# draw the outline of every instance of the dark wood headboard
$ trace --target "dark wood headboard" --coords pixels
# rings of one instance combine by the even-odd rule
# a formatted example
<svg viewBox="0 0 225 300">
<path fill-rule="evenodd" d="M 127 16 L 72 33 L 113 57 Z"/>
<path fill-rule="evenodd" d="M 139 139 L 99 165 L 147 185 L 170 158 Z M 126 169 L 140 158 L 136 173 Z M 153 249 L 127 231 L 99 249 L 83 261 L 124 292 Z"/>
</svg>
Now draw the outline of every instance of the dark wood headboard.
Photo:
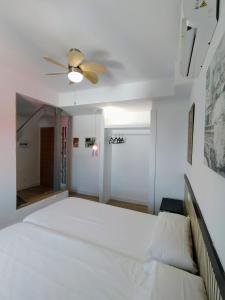
<svg viewBox="0 0 225 300">
<path fill-rule="evenodd" d="M 187 176 L 185 174 L 185 205 L 187 212 L 191 219 L 191 223 L 194 246 L 195 251 L 200 274 L 204 281 L 209 300 L 225 300 L 225 273 L 214 246 L 203 217 L 190 183 Z"/>
</svg>

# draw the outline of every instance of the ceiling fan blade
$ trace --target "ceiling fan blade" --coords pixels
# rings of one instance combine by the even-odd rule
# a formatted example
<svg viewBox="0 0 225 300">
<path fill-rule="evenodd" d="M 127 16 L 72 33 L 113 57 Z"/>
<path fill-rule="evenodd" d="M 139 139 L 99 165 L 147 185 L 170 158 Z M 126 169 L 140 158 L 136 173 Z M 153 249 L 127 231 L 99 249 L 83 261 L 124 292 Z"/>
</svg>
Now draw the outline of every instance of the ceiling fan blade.
<svg viewBox="0 0 225 300">
<path fill-rule="evenodd" d="M 67 66 L 66 66 L 55 60 L 46 56 L 42 57 L 47 61 L 58 66 L 63 68 L 67 70 L 68 69 Z"/>
<path fill-rule="evenodd" d="M 92 72 L 90 72 L 84 71 L 83 74 L 86 78 L 94 84 L 96 84 L 98 82 L 98 78 L 96 74 Z"/>
<path fill-rule="evenodd" d="M 95 63 L 84 63 L 79 66 L 82 71 L 92 72 L 101 73 L 105 73 L 107 70 L 105 66 L 101 64 Z"/>
<path fill-rule="evenodd" d="M 83 53 L 76 49 L 72 49 L 69 51 L 68 58 L 68 62 L 69 66 L 76 67 L 83 61 L 84 57 L 85 57 Z"/>
<path fill-rule="evenodd" d="M 66 72 L 62 72 L 58 73 L 47 73 L 44 75 L 64 75 L 68 73 Z"/>
</svg>

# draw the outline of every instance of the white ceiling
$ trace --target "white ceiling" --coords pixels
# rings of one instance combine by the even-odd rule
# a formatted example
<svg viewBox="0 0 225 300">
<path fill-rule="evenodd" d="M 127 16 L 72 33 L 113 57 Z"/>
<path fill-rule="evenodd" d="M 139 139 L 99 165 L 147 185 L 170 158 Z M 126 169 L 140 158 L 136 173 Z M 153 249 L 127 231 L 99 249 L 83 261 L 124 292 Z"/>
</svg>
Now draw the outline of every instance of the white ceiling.
<svg viewBox="0 0 225 300">
<path fill-rule="evenodd" d="M 45 72 L 61 71 L 61 69 L 44 61 L 41 56 L 47 55 L 57 59 L 65 64 L 67 50 L 73 47 L 78 48 L 86 54 L 87 59 L 105 63 L 109 70 L 108 74 L 102 75 L 98 87 L 137 81 L 174 77 L 174 68 L 177 57 L 180 15 L 180 0 L 161 1 L 157 0 L 116 0 L 112 1 L 96 0 L 23 0 L 17 1 L 1 0 L 0 21 L 0 34 L 1 38 L 0 49 L 0 64 L 14 69 L 46 81 L 51 87 L 60 92 L 70 91 L 92 87 L 91 83 L 83 82 L 78 85 L 68 86 L 68 81 L 66 77 L 43 77 Z"/>
</svg>

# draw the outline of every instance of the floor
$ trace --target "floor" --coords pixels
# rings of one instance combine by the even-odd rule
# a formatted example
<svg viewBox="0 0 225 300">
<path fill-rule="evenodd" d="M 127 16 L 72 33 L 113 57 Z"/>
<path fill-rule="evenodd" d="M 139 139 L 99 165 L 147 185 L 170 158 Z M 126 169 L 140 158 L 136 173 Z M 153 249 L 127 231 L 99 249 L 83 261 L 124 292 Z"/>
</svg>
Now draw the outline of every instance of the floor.
<svg viewBox="0 0 225 300">
<path fill-rule="evenodd" d="M 84 199 L 91 200 L 97 202 L 99 202 L 99 197 L 95 196 L 82 194 L 74 192 L 71 192 L 70 190 L 69 195 L 71 197 L 75 197 Z"/>
<path fill-rule="evenodd" d="M 148 207 L 145 205 L 132 203 L 121 201 L 110 199 L 107 204 L 110 205 L 119 207 L 133 210 L 145 213 L 148 213 Z M 99 198 L 98 197 L 89 195 L 81 194 L 74 192 L 69 192 L 69 196 L 74 197 L 76 197 L 93 201 L 99 202 Z"/>
<path fill-rule="evenodd" d="M 43 199 L 49 196 L 51 196 L 59 192 L 54 192 L 52 188 L 44 186 L 36 186 L 34 187 L 28 188 L 17 192 L 17 208 L 23 207 L 31 203 L 33 203 Z"/>
<path fill-rule="evenodd" d="M 148 213 L 148 206 L 140 204 L 133 203 L 121 201 L 110 199 L 107 204 L 119 207 L 128 209 L 137 211 L 145 213 Z"/>
<path fill-rule="evenodd" d="M 58 192 L 54 192 L 52 188 L 47 187 L 43 186 L 37 186 L 26 189 L 17 192 L 17 208 L 20 208 L 32 203 L 36 202 L 54 194 Z M 141 212 L 148 213 L 148 207 L 145 205 L 132 203 L 110 199 L 107 204 L 110 205 L 114 206 L 133 210 Z M 69 196 L 74 197 L 76 197 L 93 201 L 98 202 L 99 202 L 99 197 L 95 196 L 82 194 L 74 192 L 69 192 Z"/>
</svg>

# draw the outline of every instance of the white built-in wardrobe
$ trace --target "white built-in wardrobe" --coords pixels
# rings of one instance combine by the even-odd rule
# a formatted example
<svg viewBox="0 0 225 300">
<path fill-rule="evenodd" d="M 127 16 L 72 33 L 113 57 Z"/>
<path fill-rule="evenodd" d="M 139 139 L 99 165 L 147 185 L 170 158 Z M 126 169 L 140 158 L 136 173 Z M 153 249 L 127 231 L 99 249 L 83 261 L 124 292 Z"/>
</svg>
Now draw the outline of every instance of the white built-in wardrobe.
<svg viewBox="0 0 225 300">
<path fill-rule="evenodd" d="M 127 127 L 125 128 L 105 128 L 101 138 L 104 142 L 104 147 L 102 147 L 100 154 L 100 168 L 102 172 L 100 172 L 100 197 L 103 202 L 106 202 L 110 199 L 120 200 L 125 201 L 143 204 L 149 204 L 149 200 L 150 164 L 150 128 L 138 127 Z M 115 141 L 119 138 L 124 140 L 124 143 L 114 144 L 109 142 L 110 138 Z"/>
</svg>

